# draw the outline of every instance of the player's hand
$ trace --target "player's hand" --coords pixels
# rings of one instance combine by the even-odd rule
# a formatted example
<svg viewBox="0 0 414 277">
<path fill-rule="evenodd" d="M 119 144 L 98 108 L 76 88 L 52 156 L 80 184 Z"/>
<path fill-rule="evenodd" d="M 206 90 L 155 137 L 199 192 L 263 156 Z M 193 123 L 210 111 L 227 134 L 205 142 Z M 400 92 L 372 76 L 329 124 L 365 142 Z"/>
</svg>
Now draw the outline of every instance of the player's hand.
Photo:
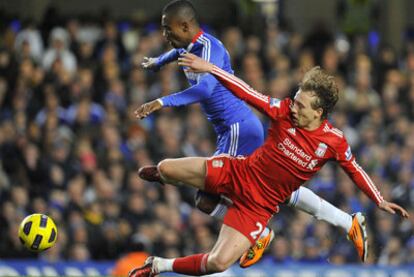
<svg viewBox="0 0 414 277">
<path fill-rule="evenodd" d="M 398 214 L 404 218 L 408 218 L 409 216 L 408 212 L 405 209 L 398 205 L 394 203 L 383 200 L 381 203 L 379 203 L 378 207 L 383 210 L 392 214 Z"/>
<path fill-rule="evenodd" d="M 142 105 L 137 109 L 134 111 L 135 115 L 138 119 L 142 119 L 146 117 L 150 114 L 162 108 L 162 107 L 161 103 L 158 100 L 154 100 L 154 101 L 149 102 Z"/>
<path fill-rule="evenodd" d="M 185 68 L 185 70 L 197 73 L 211 72 L 213 69 L 214 65 L 203 59 L 193 54 L 189 53 L 186 53 L 181 55 L 178 59 L 178 65 L 188 67 L 186 70 Z"/>
<path fill-rule="evenodd" d="M 146 57 L 144 57 L 142 62 L 141 64 L 142 68 L 147 69 L 157 69 L 157 64 L 158 58 Z"/>
</svg>

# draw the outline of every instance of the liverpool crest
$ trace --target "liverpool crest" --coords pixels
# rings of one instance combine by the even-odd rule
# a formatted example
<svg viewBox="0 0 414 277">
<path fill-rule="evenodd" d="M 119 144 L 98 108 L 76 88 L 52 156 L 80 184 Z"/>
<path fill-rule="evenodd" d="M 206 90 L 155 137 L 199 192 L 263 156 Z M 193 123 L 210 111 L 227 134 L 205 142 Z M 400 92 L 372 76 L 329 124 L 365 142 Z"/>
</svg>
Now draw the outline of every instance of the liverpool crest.
<svg viewBox="0 0 414 277">
<path fill-rule="evenodd" d="M 320 157 L 321 159 L 324 156 L 328 147 L 325 143 L 319 143 L 319 145 L 315 152 L 316 156 Z"/>
</svg>

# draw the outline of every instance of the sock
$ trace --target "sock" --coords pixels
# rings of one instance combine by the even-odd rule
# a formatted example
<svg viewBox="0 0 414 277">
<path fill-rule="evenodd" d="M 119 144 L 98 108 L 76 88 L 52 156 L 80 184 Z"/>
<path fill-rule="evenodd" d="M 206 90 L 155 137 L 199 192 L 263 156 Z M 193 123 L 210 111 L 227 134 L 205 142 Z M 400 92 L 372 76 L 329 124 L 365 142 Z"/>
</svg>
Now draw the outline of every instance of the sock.
<svg viewBox="0 0 414 277">
<path fill-rule="evenodd" d="M 165 272 L 172 272 L 173 270 L 173 264 L 175 259 L 169 259 L 157 257 L 154 257 L 153 265 L 154 271 L 158 273 Z"/>
<path fill-rule="evenodd" d="M 173 265 L 172 267 L 174 272 L 177 273 L 196 276 L 200 276 L 205 274 L 207 273 L 206 264 L 207 266 L 208 253 L 202 254 L 204 253 L 200 254 L 197 254 L 179 258 L 174 259 Z"/>
<path fill-rule="evenodd" d="M 265 228 L 261 234 L 259 239 L 262 238 L 266 237 L 270 232 L 270 229 L 267 227 L 265 227 Z"/>
<path fill-rule="evenodd" d="M 288 205 L 310 214 L 319 220 L 323 220 L 335 226 L 341 227 L 348 233 L 351 228 L 352 224 L 352 216 L 344 212 L 318 196 L 313 192 L 309 189 L 302 186 L 299 189 L 292 193 Z"/>
<path fill-rule="evenodd" d="M 215 208 L 209 215 L 217 219 L 222 220 L 224 219 L 225 214 L 226 214 L 228 209 L 227 205 L 221 203 L 217 204 Z"/>
<path fill-rule="evenodd" d="M 223 195 L 220 195 L 220 201 L 209 215 L 217 219 L 222 220 L 223 220 L 225 215 L 227 212 L 229 206 L 233 205 L 233 204 L 232 200 Z"/>
</svg>

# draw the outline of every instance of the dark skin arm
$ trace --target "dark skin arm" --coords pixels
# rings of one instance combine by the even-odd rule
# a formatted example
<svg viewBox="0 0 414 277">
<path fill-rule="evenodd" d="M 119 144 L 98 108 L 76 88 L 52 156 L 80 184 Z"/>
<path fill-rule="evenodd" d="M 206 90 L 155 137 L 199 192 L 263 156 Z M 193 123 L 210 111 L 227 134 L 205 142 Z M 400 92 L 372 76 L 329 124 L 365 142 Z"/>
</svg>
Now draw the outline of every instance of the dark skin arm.
<svg viewBox="0 0 414 277">
<path fill-rule="evenodd" d="M 135 115 L 138 119 L 142 119 L 146 117 L 152 113 L 162 108 L 160 101 L 156 100 L 149 102 L 142 105 L 137 109 L 134 111 Z"/>
</svg>

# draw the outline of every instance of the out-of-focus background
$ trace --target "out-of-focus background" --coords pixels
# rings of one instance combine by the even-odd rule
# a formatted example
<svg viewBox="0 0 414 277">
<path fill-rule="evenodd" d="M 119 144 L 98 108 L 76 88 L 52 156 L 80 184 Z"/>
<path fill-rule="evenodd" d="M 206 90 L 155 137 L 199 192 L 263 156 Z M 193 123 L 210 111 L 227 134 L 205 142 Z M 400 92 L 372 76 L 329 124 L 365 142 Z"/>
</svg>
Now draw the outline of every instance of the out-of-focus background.
<svg viewBox="0 0 414 277">
<path fill-rule="evenodd" d="M 169 1 L 131 0 L 104 1 L 0 0 L 0 276 L 32 275 L 37 276 L 70 275 L 74 276 L 122 274 L 135 261 L 143 261 L 148 254 L 173 257 L 208 251 L 213 246 L 220 224 L 194 209 L 193 190 L 147 183 L 136 176 L 139 166 L 154 164 L 167 157 L 210 156 L 215 150 L 215 134 L 197 106 L 162 109 L 141 122 L 134 117 L 133 111 L 145 102 L 187 87 L 186 79 L 174 63 L 156 73 L 145 71 L 137 66 L 144 56 L 157 56 L 168 49 L 160 30 L 161 9 Z M 361 267 L 352 245 L 341 230 L 284 206 L 271 223 L 277 235 L 263 261 L 249 271 L 233 267 L 224 275 L 245 276 L 249 273 L 264 276 L 329 276 L 335 272 L 349 276 L 380 276 L 412 276 L 414 269 L 414 44 L 414 0 L 282 0 L 278 1 L 264 0 L 193 0 L 204 30 L 220 38 L 230 53 L 235 73 L 257 90 L 277 98 L 288 97 L 295 91 L 302 71 L 318 64 L 337 77 L 341 98 L 330 120 L 344 132 L 359 162 L 373 179 L 386 198 L 404 206 L 411 214 L 411 218 L 403 221 L 376 208 L 337 166 L 329 164 L 307 185 L 316 193 L 347 212 L 363 211 L 368 215 L 370 254 L 367 266 Z M 17 235 L 19 223 L 27 215 L 34 212 L 49 214 L 57 224 L 59 233 L 56 245 L 46 252 L 36 255 L 22 248 Z M 122 263 L 115 264 L 121 257 L 128 257 Z M 269 122 L 262 116 L 265 127 Z"/>
</svg>

